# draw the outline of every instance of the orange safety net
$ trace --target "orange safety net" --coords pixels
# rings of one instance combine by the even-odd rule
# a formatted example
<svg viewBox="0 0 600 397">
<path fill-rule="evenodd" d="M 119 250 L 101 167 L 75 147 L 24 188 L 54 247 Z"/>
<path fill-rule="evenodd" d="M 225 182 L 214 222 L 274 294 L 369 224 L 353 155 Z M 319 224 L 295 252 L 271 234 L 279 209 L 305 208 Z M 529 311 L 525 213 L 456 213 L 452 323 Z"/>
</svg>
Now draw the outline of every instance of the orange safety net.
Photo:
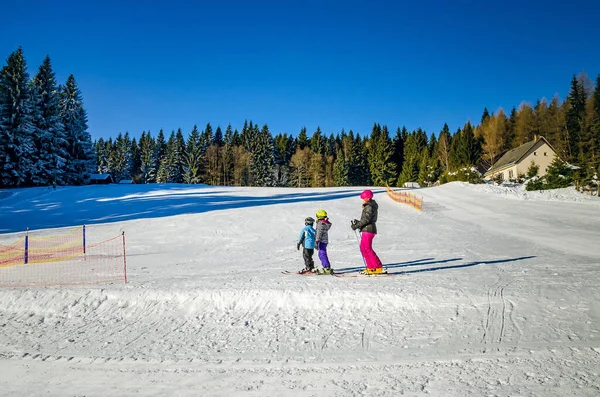
<svg viewBox="0 0 600 397">
<path fill-rule="evenodd" d="M 411 192 L 403 191 L 396 191 L 392 190 L 389 186 L 386 186 L 386 191 L 389 197 L 396 202 L 408 205 L 414 208 L 419 211 L 422 211 L 423 203 L 423 198 Z"/>
<path fill-rule="evenodd" d="M 81 226 L 61 234 L 45 236 L 36 236 L 35 233 L 28 233 L 28 264 L 52 262 L 74 258 L 84 254 L 83 234 L 84 228 Z"/>
<path fill-rule="evenodd" d="M 25 251 L 24 249 L 25 239 L 24 237 L 9 245 L 4 245 L 0 244 L 0 268 L 13 265 L 19 263 L 24 263 L 24 255 Z"/>
<path fill-rule="evenodd" d="M 16 287 L 91 284 L 115 281 L 126 281 L 125 234 L 104 241 L 84 246 L 83 226 L 58 235 L 38 235 L 34 232 L 27 232 L 26 236 L 9 245 L 0 245 L 0 287 Z"/>
</svg>

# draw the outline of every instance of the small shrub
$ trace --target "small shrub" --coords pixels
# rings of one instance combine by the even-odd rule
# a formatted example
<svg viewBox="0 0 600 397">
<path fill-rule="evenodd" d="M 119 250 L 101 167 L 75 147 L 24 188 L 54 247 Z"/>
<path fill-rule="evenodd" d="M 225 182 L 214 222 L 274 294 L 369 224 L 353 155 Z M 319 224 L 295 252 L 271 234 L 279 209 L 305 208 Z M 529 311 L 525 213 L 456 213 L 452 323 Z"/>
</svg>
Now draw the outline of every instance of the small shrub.
<svg viewBox="0 0 600 397">
<path fill-rule="evenodd" d="M 527 175 L 526 175 L 528 179 L 531 179 L 538 176 L 539 168 L 540 167 L 536 165 L 535 162 L 532 161 L 530 167 L 528 168 Z"/>
</svg>

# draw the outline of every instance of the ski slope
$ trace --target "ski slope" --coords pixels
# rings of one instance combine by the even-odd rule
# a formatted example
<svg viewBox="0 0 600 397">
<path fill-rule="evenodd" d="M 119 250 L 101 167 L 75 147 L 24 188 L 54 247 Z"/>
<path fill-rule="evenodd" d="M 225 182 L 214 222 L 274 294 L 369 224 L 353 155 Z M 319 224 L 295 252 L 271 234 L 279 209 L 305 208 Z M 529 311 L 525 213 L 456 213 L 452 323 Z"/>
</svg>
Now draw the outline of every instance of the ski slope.
<svg viewBox="0 0 600 397">
<path fill-rule="evenodd" d="M 518 189 L 453 183 L 415 191 L 425 197 L 423 213 L 391 201 L 382 189 L 374 189 L 380 212 L 374 248 L 393 277 L 360 278 L 284 275 L 283 270 L 299 270 L 304 264 L 295 243 L 305 217 L 325 208 L 331 219 L 329 255 L 333 268 L 350 273 L 363 266 L 356 239 L 348 224 L 361 213 L 360 188 L 297 189 L 220 187 L 173 185 L 121 185 L 0 190 L 0 243 L 11 241 L 25 227 L 50 229 L 86 224 L 89 237 L 100 240 L 126 231 L 128 284 L 12 289 L 0 289 L 0 395 L 104 396 L 109 395 L 279 396 L 599 396 L 600 390 L 600 200 L 566 189 L 550 192 L 524 192 Z"/>
</svg>

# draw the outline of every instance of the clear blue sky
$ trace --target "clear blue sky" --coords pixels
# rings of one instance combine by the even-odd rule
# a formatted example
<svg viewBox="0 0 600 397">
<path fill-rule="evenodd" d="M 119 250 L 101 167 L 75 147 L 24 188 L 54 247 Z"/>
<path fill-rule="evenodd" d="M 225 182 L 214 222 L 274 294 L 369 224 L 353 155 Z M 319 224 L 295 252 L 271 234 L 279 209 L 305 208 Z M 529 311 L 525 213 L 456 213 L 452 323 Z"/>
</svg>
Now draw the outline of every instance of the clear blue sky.
<svg viewBox="0 0 600 397">
<path fill-rule="evenodd" d="M 0 27 L 0 56 L 4 62 L 10 53 L 22 45 L 31 75 L 35 74 L 45 55 L 49 55 L 60 83 L 72 72 L 82 90 L 92 138 L 107 138 L 128 130 L 133 137 L 148 129 L 155 135 L 161 127 L 167 133 L 179 127 L 187 134 L 194 124 L 241 128 L 245 119 L 268 125 L 273 133 L 286 132 L 296 135 L 304 125 L 310 134 L 319 126 L 327 134 L 351 129 L 362 134 L 369 133 L 374 122 L 388 125 L 392 132 L 401 125 L 437 133 L 446 121 L 453 132 L 469 118 L 478 123 L 484 106 L 493 111 L 502 106 L 507 112 L 524 100 L 534 103 L 539 97 L 566 96 L 572 76 L 584 69 L 594 81 L 600 70 L 600 30 L 597 26 L 600 9 L 599 1 L 416 1 L 208 0 L 92 0 L 70 1 L 26 0 L 3 3 Z"/>
</svg>

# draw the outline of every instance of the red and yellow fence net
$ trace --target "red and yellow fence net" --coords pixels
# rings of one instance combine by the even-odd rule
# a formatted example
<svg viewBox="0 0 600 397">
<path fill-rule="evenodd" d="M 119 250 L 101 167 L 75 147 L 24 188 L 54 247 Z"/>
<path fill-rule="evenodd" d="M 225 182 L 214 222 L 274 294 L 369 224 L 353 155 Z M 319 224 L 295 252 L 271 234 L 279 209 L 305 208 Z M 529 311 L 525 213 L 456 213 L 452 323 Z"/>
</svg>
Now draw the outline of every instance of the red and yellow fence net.
<svg viewBox="0 0 600 397">
<path fill-rule="evenodd" d="M 412 207 L 419 211 L 422 211 L 423 203 L 423 198 L 411 192 L 405 191 L 396 191 L 392 190 L 389 186 L 386 186 L 386 191 L 389 197 L 394 201 L 411 206 Z"/>
<path fill-rule="evenodd" d="M 69 229 L 63 233 L 47 235 L 41 232 L 27 231 L 24 236 L 14 242 L 7 245 L 0 244 L 0 288 L 5 287 L 68 285 L 89 284 L 119 281 L 127 282 L 125 240 L 124 233 L 111 239 L 91 244 L 86 244 L 86 228 L 83 226 Z"/>
</svg>

